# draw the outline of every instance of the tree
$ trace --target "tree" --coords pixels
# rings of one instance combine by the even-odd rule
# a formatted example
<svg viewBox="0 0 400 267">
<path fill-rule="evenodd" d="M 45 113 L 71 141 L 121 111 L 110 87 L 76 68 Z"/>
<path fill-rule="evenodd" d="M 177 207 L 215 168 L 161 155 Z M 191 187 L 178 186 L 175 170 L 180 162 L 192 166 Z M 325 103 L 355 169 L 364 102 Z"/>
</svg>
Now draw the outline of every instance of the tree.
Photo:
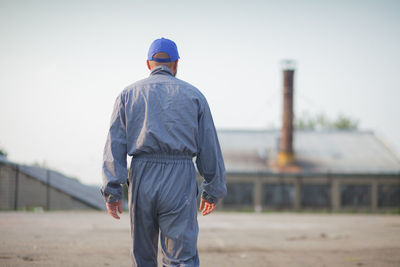
<svg viewBox="0 0 400 267">
<path fill-rule="evenodd" d="M 8 154 L 4 149 L 0 148 L 0 156 L 2 156 L 7 157 L 8 155 Z"/>
<path fill-rule="evenodd" d="M 334 120 L 329 119 L 327 116 L 321 113 L 314 116 L 309 115 L 307 112 L 304 112 L 301 117 L 295 118 L 294 125 L 295 128 L 301 130 L 312 129 L 310 130 L 321 129 L 332 129 L 353 130 L 358 129 L 359 121 L 349 117 L 341 114 Z"/>
<path fill-rule="evenodd" d="M 337 119 L 332 123 L 333 128 L 338 129 L 358 129 L 359 120 L 354 120 L 348 117 L 342 116 L 344 115 L 339 115 Z"/>
</svg>

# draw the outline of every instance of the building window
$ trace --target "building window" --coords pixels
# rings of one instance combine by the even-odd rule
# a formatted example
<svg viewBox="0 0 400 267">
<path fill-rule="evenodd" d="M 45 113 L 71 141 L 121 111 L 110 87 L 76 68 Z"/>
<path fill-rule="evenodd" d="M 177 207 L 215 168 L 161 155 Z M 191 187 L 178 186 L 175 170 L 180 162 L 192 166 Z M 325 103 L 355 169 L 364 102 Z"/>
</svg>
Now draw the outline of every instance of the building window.
<svg viewBox="0 0 400 267">
<path fill-rule="evenodd" d="M 224 206 L 251 206 L 253 205 L 254 185 L 253 183 L 228 183 L 227 186 L 227 194 L 223 201 Z"/>
<path fill-rule="evenodd" d="M 330 207 L 331 203 L 331 189 L 330 185 L 326 184 L 303 184 L 301 188 L 301 203 L 302 207 L 319 208 L 326 207 Z"/>
<path fill-rule="evenodd" d="M 378 207 L 400 207 L 400 185 L 397 185 L 383 184 L 378 186 Z"/>
<path fill-rule="evenodd" d="M 280 209 L 281 208 L 293 208 L 294 204 L 295 194 L 295 189 L 293 184 L 265 184 L 263 187 L 263 205 L 267 207 L 271 207 Z"/>
<path fill-rule="evenodd" d="M 371 204 L 371 186 L 369 185 L 360 185 L 342 184 L 341 187 L 341 203 L 343 207 L 351 207 L 370 206 Z"/>
</svg>

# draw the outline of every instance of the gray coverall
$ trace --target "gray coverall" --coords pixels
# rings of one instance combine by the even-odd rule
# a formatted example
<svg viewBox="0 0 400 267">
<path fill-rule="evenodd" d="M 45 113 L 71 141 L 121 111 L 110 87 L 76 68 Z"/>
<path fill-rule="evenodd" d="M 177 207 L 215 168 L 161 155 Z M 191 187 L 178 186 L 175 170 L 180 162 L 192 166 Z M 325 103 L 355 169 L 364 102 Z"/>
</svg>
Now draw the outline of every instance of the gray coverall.
<svg viewBox="0 0 400 267">
<path fill-rule="evenodd" d="M 157 266 L 157 254 L 159 230 L 163 257 L 163 265 L 168 266 L 200 266 L 197 251 L 197 240 L 198 232 L 196 196 L 198 192 L 195 167 L 192 159 L 196 157 L 197 170 L 204 178 L 201 188 L 210 196 L 218 200 L 226 194 L 226 178 L 224 164 L 214 124 L 207 101 L 200 91 L 191 85 L 174 77 L 168 67 L 161 65 L 153 69 L 150 76 L 125 88 L 116 100 L 104 153 L 102 194 L 107 202 L 114 202 L 122 199 L 122 186 L 127 180 L 127 155 L 132 156 L 129 178 L 129 201 L 131 224 L 131 231 L 133 243 L 131 253 L 133 266 Z"/>
</svg>

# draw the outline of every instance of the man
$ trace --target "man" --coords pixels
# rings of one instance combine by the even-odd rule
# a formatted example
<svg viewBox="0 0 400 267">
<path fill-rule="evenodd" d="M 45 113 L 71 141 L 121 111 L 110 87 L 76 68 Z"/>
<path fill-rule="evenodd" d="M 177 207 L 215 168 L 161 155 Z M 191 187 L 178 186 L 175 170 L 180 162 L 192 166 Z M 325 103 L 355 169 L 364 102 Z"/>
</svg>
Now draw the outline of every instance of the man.
<svg viewBox="0 0 400 267">
<path fill-rule="evenodd" d="M 196 171 L 192 160 L 195 156 L 197 169 L 204 178 L 200 206 L 203 216 L 213 211 L 218 200 L 226 194 L 226 182 L 225 169 L 215 128 L 209 107 L 205 98 L 194 86 L 176 78 L 179 56 L 176 44 L 170 40 L 162 38 L 156 40 L 151 44 L 148 54 L 147 66 L 151 72 L 150 76 L 125 88 L 116 100 L 104 152 L 102 193 L 106 201 L 108 213 L 115 218 L 119 219 L 117 212 L 122 213 L 122 186 L 127 180 L 127 155 L 132 156 L 129 175 L 129 206 L 131 222 L 132 247 L 131 254 L 133 266 L 157 266 L 158 239 L 159 233 L 164 266 L 199 266 L 197 247 L 198 226 L 197 219 L 197 194 Z"/>
</svg>

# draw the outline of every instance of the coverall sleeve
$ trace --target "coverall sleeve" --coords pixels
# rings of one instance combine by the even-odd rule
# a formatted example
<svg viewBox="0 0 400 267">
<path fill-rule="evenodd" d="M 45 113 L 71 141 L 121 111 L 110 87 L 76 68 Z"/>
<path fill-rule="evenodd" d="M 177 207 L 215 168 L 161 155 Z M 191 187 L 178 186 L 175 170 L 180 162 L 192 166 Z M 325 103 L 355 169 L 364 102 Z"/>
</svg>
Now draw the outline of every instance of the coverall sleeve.
<svg viewBox="0 0 400 267">
<path fill-rule="evenodd" d="M 216 200 L 223 198 L 226 194 L 226 175 L 224 163 L 218 139 L 216 131 L 209 106 L 206 101 L 205 104 L 199 115 L 199 152 L 196 161 L 197 168 L 200 174 L 204 179 L 201 186 L 203 190 L 207 195 Z"/>
<path fill-rule="evenodd" d="M 104 150 L 102 171 L 103 181 L 101 192 L 106 202 L 115 202 L 122 199 L 122 184 L 126 183 L 127 179 L 127 150 L 126 131 L 125 108 L 123 94 L 120 94 L 117 98 L 115 102 L 113 113 L 112 112 L 110 127 Z"/>
</svg>

